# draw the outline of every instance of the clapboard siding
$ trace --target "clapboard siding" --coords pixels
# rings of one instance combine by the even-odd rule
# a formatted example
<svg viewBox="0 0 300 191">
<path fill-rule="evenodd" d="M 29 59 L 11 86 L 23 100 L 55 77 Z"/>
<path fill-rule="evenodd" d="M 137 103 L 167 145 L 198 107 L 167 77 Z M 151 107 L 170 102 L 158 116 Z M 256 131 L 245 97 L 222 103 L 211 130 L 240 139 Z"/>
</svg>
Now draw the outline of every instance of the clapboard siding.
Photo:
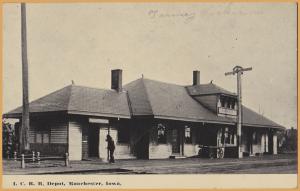
<svg viewBox="0 0 300 191">
<path fill-rule="evenodd" d="M 35 131 L 32 126 L 30 126 L 29 133 L 29 143 L 35 143 Z"/>
<path fill-rule="evenodd" d="M 29 132 L 29 142 L 32 143 L 36 143 L 36 134 L 39 132 L 44 132 L 48 134 L 49 134 L 50 139 L 50 143 L 66 144 L 68 139 L 68 128 L 67 130 L 68 125 L 67 120 L 61 117 L 54 117 L 50 118 L 38 118 L 40 119 L 35 118 L 31 119 L 30 127 Z"/>
<path fill-rule="evenodd" d="M 69 159 L 72 160 L 81 160 L 82 158 L 82 125 L 81 123 L 74 120 L 70 120 L 69 125 L 69 132 L 68 130 L 69 142 L 68 146 L 69 154 Z"/>
<path fill-rule="evenodd" d="M 67 143 L 68 137 L 67 123 L 58 123 L 55 125 L 51 126 L 50 131 L 50 143 Z"/>
<path fill-rule="evenodd" d="M 43 125 L 38 121 L 34 119 L 31 119 L 30 123 L 29 132 L 29 143 L 35 143 L 35 140 L 36 132 L 39 126 Z"/>
<path fill-rule="evenodd" d="M 35 151 L 41 153 L 41 155 L 61 156 L 68 152 L 68 145 L 67 147 L 68 139 L 68 124 L 66 116 L 56 115 L 54 116 L 44 116 L 34 117 L 30 118 L 29 138 L 30 148 Z M 40 134 L 50 139 L 47 141 L 43 141 L 44 143 L 40 142 L 38 143 L 36 138 L 36 134 Z"/>
</svg>

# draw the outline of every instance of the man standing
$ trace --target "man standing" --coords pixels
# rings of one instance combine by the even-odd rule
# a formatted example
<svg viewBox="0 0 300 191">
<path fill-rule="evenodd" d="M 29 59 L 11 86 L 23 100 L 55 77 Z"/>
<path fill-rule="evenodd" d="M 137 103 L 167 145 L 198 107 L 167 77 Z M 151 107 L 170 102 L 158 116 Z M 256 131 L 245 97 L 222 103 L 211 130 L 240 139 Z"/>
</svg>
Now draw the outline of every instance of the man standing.
<svg viewBox="0 0 300 191">
<path fill-rule="evenodd" d="M 107 135 L 107 139 L 106 140 L 108 144 L 107 148 L 109 152 L 109 161 L 110 163 L 114 163 L 115 162 L 114 157 L 115 144 L 114 141 L 110 135 Z"/>
</svg>

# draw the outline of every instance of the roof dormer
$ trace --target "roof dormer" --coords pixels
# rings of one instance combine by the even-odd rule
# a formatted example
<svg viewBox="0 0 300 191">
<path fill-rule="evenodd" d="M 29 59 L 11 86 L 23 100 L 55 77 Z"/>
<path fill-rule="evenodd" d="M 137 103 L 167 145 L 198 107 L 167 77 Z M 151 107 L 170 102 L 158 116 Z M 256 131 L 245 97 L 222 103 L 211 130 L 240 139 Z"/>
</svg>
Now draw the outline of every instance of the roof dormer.
<svg viewBox="0 0 300 191">
<path fill-rule="evenodd" d="M 186 88 L 190 96 L 192 97 L 204 106 L 215 113 L 219 116 L 230 117 L 236 117 L 237 113 L 237 95 L 218 86 L 211 82 L 207 84 L 200 84 L 200 76 L 200 72 L 198 71 L 194 71 L 193 74 L 193 85 L 191 86 L 187 86 Z M 199 83 L 195 83 L 195 81 L 197 82 Z"/>
<path fill-rule="evenodd" d="M 237 96 L 233 96 L 224 94 L 220 94 L 218 97 L 217 108 L 217 113 L 219 116 L 230 117 L 236 118 L 237 114 Z"/>
</svg>

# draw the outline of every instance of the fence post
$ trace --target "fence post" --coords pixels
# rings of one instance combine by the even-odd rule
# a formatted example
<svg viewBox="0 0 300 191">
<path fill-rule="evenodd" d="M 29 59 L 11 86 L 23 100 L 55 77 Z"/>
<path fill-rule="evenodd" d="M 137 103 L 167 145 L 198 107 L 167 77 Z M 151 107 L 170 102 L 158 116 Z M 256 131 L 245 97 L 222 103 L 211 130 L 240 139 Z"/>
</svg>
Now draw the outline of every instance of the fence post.
<svg viewBox="0 0 300 191">
<path fill-rule="evenodd" d="M 69 154 L 67 153 L 65 153 L 65 166 L 69 166 Z"/>
<path fill-rule="evenodd" d="M 32 151 L 32 162 L 35 162 L 35 153 L 36 152 Z"/>
<path fill-rule="evenodd" d="M 14 151 L 14 161 L 17 161 L 17 153 L 18 152 Z"/>
<path fill-rule="evenodd" d="M 39 166 L 40 164 L 40 152 L 37 152 L 37 160 Z"/>
<path fill-rule="evenodd" d="M 25 157 L 23 153 L 21 156 L 21 168 L 25 168 Z"/>
</svg>

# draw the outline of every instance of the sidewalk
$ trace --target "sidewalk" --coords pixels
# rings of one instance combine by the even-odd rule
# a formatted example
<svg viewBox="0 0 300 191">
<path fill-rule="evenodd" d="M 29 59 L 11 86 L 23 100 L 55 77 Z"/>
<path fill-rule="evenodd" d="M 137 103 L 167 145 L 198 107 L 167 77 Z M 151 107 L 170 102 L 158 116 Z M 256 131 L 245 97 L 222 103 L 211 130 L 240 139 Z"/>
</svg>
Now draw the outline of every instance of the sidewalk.
<svg viewBox="0 0 300 191">
<path fill-rule="evenodd" d="M 3 173 L 8 175 L 9 174 L 193 174 L 197 173 L 201 174 L 214 173 L 297 173 L 297 154 L 281 154 L 279 155 L 269 155 L 258 157 L 248 157 L 240 159 L 232 159 L 228 158 L 224 159 L 211 159 L 195 158 L 173 159 L 141 160 L 116 160 L 116 163 L 112 164 L 95 159 L 87 161 L 70 161 L 70 166 L 68 167 L 64 166 L 64 161 L 41 161 L 41 165 L 27 163 L 25 169 L 21 169 L 20 161 L 13 161 L 3 160 Z"/>
</svg>

